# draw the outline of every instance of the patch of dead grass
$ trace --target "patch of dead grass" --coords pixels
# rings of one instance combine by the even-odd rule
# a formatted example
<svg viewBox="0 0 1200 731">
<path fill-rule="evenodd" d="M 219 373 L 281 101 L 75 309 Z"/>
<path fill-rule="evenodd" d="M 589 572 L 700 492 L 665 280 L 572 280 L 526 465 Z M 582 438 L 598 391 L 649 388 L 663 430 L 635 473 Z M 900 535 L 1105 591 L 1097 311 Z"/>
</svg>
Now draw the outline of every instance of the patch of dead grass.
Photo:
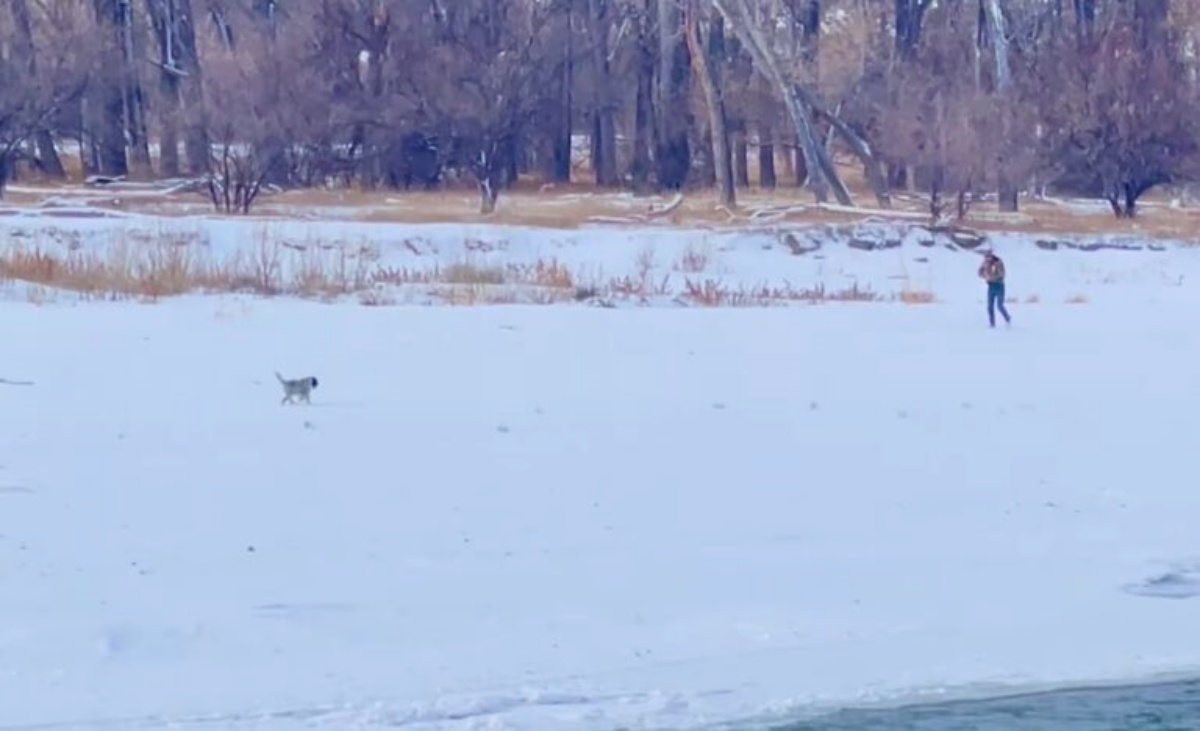
<svg viewBox="0 0 1200 731">
<path fill-rule="evenodd" d="M 698 280 L 685 278 L 683 292 L 680 299 L 691 304 L 708 307 L 730 307 L 763 306 L 774 304 L 793 303 L 819 304 L 829 302 L 878 302 L 886 299 L 868 288 L 862 288 L 856 283 L 850 287 L 837 290 L 828 290 L 823 284 L 812 288 L 798 288 L 788 283 L 778 286 L 762 284 L 750 287 L 741 286 L 733 287 L 713 278 Z"/>
<path fill-rule="evenodd" d="M 708 267 L 712 256 L 708 246 L 699 246 L 689 243 L 674 265 L 674 270 L 683 273 L 697 274 L 704 272 Z"/>
<path fill-rule="evenodd" d="M 936 297 L 934 293 L 930 291 L 906 288 L 898 292 L 897 299 L 905 304 L 915 305 L 924 304 L 930 304 L 936 302 Z"/>
<path fill-rule="evenodd" d="M 554 257 L 521 263 L 495 263 L 470 253 L 463 260 L 424 267 L 398 267 L 383 264 L 378 250 L 370 245 L 342 246 L 273 242 L 265 234 L 250 247 L 220 258 L 207 247 L 168 236 L 156 242 L 124 241 L 98 250 L 50 239 L 19 244 L 0 249 L 0 281 L 23 283 L 30 302 L 45 302 L 69 292 L 83 299 L 131 299 L 150 302 L 187 293 L 242 293 L 269 296 L 293 296 L 329 302 L 349 296 L 365 307 L 394 306 L 401 296 L 406 302 L 435 300 L 454 305 L 522 303 L 549 304 L 574 301 L 624 299 L 643 303 L 674 298 L 686 303 L 710 307 L 731 307 L 799 303 L 902 301 L 911 304 L 935 301 L 932 293 L 911 290 L 886 296 L 857 284 L 833 291 L 822 285 L 806 288 L 790 284 L 732 285 L 717 277 L 687 276 L 679 284 L 657 269 L 653 248 L 638 253 L 633 273 L 610 278 L 599 274 L 586 278 Z M 697 252 L 690 267 L 699 267 L 701 252 Z"/>
</svg>

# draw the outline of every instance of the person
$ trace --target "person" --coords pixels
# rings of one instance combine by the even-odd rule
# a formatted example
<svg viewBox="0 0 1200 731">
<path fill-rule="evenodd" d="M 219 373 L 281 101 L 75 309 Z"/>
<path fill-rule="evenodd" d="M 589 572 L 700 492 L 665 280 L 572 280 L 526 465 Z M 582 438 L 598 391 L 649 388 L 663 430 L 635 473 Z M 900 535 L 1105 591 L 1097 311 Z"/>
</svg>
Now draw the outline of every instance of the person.
<svg viewBox="0 0 1200 731">
<path fill-rule="evenodd" d="M 995 312 L 998 308 L 1007 325 L 1011 323 L 1011 318 L 1005 307 L 1005 282 L 1006 270 L 1003 262 L 993 251 L 989 250 L 985 252 L 984 260 L 978 271 L 979 276 L 987 282 L 987 304 L 990 327 L 995 327 Z"/>
</svg>

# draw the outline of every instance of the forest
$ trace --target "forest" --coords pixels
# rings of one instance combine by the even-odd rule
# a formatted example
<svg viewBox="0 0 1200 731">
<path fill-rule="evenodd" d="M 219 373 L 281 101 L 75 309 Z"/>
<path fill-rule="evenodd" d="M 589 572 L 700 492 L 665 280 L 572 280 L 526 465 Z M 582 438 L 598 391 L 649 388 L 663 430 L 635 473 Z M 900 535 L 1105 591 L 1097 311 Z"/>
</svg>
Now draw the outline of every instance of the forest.
<svg viewBox="0 0 1200 731">
<path fill-rule="evenodd" d="M 1158 185 L 1186 185 L 1200 173 L 1200 89 L 1197 54 L 1200 4 L 1190 0 L 0 0 L 0 186 L 13 179 L 190 180 L 221 211 L 248 212 L 263 189 L 317 187 L 424 189 L 466 186 L 478 191 L 480 212 L 489 213 L 506 188 L 574 184 L 647 193 L 711 188 L 724 206 L 737 206 L 738 190 L 802 186 L 817 200 L 856 206 L 850 175 L 876 206 L 888 208 L 896 191 L 920 191 L 933 209 L 963 215 L 973 201 L 1015 212 L 1023 196 L 1053 190 L 1106 199 L 1117 217 L 1134 217 L 1140 197 Z"/>
</svg>

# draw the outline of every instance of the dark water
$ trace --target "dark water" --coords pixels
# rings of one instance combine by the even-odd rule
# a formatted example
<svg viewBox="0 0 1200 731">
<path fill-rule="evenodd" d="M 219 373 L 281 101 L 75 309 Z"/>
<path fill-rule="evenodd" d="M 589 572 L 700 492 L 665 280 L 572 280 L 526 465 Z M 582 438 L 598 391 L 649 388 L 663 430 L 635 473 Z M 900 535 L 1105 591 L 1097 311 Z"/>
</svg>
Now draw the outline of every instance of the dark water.
<svg viewBox="0 0 1200 731">
<path fill-rule="evenodd" d="M 770 731 L 1200 731 L 1200 680 L 1150 685 L 1113 687 L 1037 693 L 984 701 L 962 701 L 888 709 L 848 710 L 820 717 L 772 726 Z"/>
</svg>

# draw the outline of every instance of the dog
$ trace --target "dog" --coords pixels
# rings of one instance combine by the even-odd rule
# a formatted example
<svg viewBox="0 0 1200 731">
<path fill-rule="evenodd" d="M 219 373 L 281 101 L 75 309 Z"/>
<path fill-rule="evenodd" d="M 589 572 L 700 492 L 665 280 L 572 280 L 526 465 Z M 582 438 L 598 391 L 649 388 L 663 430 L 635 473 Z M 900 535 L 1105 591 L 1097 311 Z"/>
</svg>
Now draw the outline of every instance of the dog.
<svg viewBox="0 0 1200 731">
<path fill-rule="evenodd" d="M 282 405 L 286 403 L 294 403 L 296 399 L 300 399 L 306 403 L 310 403 L 310 396 L 313 389 L 317 388 L 319 383 L 317 378 L 312 376 L 296 379 L 285 379 L 278 372 L 274 373 L 284 389 L 284 396 L 280 403 Z"/>
</svg>

